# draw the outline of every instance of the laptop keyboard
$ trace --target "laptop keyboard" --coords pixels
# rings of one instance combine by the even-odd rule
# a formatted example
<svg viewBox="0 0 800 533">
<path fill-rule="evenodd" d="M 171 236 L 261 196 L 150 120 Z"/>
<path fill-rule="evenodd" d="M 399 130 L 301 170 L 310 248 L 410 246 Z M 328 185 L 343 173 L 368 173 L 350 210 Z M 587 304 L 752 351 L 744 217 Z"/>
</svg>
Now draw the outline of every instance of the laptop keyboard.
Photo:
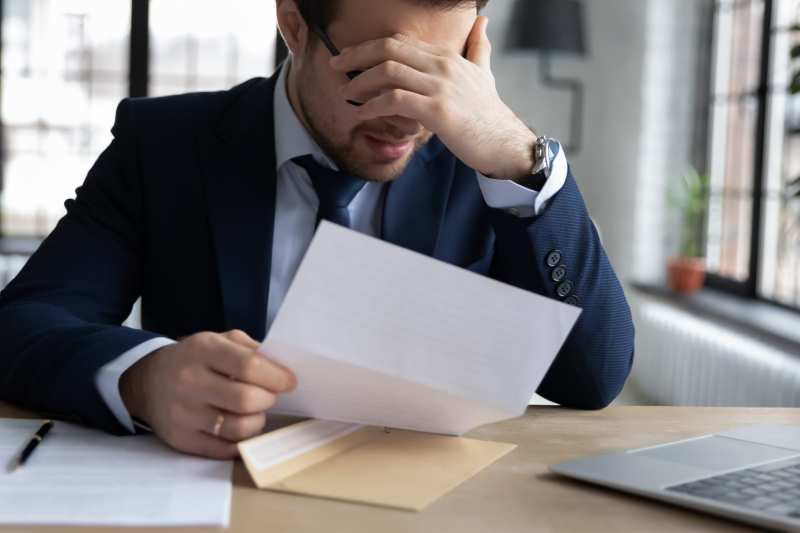
<svg viewBox="0 0 800 533">
<path fill-rule="evenodd" d="M 750 468 L 666 488 L 666 490 L 708 499 L 783 517 L 800 519 L 800 457 L 754 468 Z"/>
</svg>

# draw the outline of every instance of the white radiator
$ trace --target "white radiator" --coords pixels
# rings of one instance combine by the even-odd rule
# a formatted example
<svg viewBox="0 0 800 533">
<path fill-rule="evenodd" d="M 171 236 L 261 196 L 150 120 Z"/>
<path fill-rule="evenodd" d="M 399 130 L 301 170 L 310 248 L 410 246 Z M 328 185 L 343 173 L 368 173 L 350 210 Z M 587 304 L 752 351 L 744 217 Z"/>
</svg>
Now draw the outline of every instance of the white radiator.
<svg viewBox="0 0 800 533">
<path fill-rule="evenodd" d="M 674 405 L 800 407 L 800 354 L 787 353 L 712 321 L 700 318 L 662 302 L 641 297 L 635 306 L 637 333 L 637 349 L 631 380 L 636 390 L 646 401 Z"/>
</svg>

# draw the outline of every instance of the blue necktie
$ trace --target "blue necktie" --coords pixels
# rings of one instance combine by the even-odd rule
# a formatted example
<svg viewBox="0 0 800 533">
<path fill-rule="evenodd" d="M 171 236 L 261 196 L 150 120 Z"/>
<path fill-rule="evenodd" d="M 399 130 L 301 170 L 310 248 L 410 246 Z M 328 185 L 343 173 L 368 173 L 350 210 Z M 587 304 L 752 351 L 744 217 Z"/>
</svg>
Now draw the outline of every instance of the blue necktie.
<svg viewBox="0 0 800 533">
<path fill-rule="evenodd" d="M 292 161 L 307 171 L 319 200 L 319 209 L 317 215 L 317 226 L 322 219 L 350 228 L 350 219 L 347 207 L 366 182 L 363 180 L 321 165 L 310 155 L 292 159 Z"/>
</svg>

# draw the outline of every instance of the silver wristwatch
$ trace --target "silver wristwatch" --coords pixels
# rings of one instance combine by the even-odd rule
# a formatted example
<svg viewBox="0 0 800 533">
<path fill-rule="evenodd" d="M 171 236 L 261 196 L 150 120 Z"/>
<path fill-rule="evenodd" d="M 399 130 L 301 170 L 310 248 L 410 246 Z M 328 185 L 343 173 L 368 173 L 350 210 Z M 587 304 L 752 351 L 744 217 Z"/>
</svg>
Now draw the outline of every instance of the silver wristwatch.
<svg viewBox="0 0 800 533">
<path fill-rule="evenodd" d="M 535 175 L 543 172 L 545 179 L 548 178 L 552 170 L 554 160 L 560 149 L 560 143 L 556 140 L 546 136 L 542 136 L 537 139 L 534 148 L 534 166 L 531 173 Z"/>
<path fill-rule="evenodd" d="M 553 163 L 560 149 L 560 144 L 557 140 L 544 136 L 540 136 L 537 140 L 534 146 L 533 158 L 534 162 L 530 176 L 520 182 L 522 185 L 540 192 L 550 175 L 553 169 Z"/>
</svg>

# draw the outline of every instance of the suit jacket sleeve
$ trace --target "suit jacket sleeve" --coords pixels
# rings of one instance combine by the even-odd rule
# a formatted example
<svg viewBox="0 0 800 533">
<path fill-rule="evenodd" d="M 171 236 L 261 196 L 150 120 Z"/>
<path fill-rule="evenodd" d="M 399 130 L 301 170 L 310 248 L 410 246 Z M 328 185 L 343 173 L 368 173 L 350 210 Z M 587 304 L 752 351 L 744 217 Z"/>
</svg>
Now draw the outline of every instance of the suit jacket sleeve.
<svg viewBox="0 0 800 533">
<path fill-rule="evenodd" d="M 125 101 L 118 107 L 113 141 L 96 162 L 74 199 L 66 202 L 67 213 L 13 282 L 0 295 L 0 399 L 39 411 L 118 433 L 125 432 L 100 396 L 94 382 L 95 375 L 102 366 L 133 347 L 159 335 L 120 326 L 140 293 L 142 236 L 141 232 L 142 198 L 137 165 L 136 144 L 128 108 L 130 103 Z"/>
<path fill-rule="evenodd" d="M 634 329 L 630 311 L 622 288 L 610 264 L 574 179 L 570 171 L 563 187 L 552 199 L 540 215 L 533 218 L 520 218 L 496 209 L 491 211 L 491 223 L 495 232 L 495 251 L 490 274 L 496 279 L 555 299 L 564 300 L 556 293 L 558 285 L 552 278 L 552 268 L 547 265 L 547 256 L 557 250 L 562 256 L 561 264 L 567 267 L 567 277 L 574 286 L 571 294 L 579 298 L 583 312 L 537 391 L 540 395 L 563 406 L 590 409 L 605 407 L 619 394 L 631 369 L 633 358 Z"/>
</svg>

